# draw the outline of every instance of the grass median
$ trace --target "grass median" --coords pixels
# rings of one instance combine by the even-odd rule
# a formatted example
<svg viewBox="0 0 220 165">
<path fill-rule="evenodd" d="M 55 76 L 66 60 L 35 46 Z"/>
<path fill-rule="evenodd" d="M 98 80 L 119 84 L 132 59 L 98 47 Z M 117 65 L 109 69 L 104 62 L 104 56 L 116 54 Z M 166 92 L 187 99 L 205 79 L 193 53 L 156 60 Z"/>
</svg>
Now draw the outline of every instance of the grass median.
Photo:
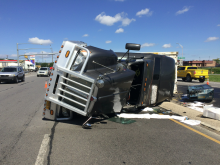
<svg viewBox="0 0 220 165">
<path fill-rule="evenodd" d="M 212 82 L 220 82 L 220 75 L 209 75 L 209 81 Z"/>
</svg>

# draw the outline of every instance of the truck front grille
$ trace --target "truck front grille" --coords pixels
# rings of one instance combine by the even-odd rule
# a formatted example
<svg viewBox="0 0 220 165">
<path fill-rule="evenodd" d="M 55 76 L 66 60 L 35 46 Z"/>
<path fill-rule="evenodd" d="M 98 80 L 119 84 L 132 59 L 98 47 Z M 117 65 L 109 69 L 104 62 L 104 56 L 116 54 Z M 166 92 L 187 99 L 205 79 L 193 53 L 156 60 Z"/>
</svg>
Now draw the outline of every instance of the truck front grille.
<svg viewBox="0 0 220 165">
<path fill-rule="evenodd" d="M 59 96 L 61 101 L 71 106 L 75 107 L 80 110 L 85 111 L 89 105 L 90 99 L 92 92 L 93 88 L 93 84 L 90 82 L 80 78 L 76 78 L 75 76 L 68 74 L 65 75 L 67 76 L 62 76 L 60 77 L 64 80 L 61 82 L 60 81 L 61 87 L 57 89 L 60 91 L 57 95 Z"/>
</svg>

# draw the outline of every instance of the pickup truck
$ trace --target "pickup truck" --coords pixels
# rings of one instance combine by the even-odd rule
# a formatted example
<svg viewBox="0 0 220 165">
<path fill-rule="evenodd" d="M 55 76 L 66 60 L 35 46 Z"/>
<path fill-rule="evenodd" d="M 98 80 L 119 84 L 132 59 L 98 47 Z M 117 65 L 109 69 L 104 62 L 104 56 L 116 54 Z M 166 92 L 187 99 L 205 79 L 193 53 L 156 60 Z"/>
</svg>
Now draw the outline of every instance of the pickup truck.
<svg viewBox="0 0 220 165">
<path fill-rule="evenodd" d="M 199 69 L 197 68 L 199 67 L 185 66 L 180 66 L 179 68 L 178 66 L 177 74 L 177 78 L 182 78 L 183 81 L 191 82 L 193 80 L 191 79 L 197 80 L 197 78 L 200 82 L 204 82 L 206 78 L 209 78 L 208 71 L 209 70 Z"/>
</svg>

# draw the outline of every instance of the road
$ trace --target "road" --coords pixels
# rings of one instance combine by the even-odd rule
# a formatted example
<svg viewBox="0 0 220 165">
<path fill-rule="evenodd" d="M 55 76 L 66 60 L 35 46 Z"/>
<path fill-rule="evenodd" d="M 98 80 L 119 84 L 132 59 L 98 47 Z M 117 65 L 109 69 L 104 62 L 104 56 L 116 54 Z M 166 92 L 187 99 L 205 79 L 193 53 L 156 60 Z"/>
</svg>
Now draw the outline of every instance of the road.
<svg viewBox="0 0 220 165">
<path fill-rule="evenodd" d="M 170 120 L 148 119 L 135 119 L 135 122 L 130 124 L 122 124 L 107 120 L 100 121 L 93 119 L 91 122 L 93 129 L 82 129 L 81 125 L 87 119 L 84 117 L 79 117 L 73 120 L 64 122 L 57 122 L 46 120 L 42 120 L 42 113 L 45 90 L 44 85 L 48 78 L 46 77 L 36 77 L 36 73 L 31 73 L 26 76 L 26 81 L 15 84 L 0 84 L 0 164 L 22 164 L 41 164 L 43 159 L 45 164 L 124 164 L 220 164 L 220 159 L 219 155 L 220 147 L 220 135 L 205 129 L 199 126 L 189 126 L 203 134 L 201 135 L 177 123 Z M 218 140 L 217 143 L 202 135 L 206 135 Z"/>
</svg>

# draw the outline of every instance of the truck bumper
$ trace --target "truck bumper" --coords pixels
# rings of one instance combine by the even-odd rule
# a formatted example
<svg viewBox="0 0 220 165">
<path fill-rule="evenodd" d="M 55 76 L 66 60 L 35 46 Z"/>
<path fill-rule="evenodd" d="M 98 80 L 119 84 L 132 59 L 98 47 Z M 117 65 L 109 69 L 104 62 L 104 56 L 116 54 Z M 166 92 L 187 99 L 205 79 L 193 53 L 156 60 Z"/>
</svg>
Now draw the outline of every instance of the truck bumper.
<svg viewBox="0 0 220 165">
<path fill-rule="evenodd" d="M 209 76 L 196 76 L 192 79 L 202 79 L 209 78 Z"/>
</svg>

